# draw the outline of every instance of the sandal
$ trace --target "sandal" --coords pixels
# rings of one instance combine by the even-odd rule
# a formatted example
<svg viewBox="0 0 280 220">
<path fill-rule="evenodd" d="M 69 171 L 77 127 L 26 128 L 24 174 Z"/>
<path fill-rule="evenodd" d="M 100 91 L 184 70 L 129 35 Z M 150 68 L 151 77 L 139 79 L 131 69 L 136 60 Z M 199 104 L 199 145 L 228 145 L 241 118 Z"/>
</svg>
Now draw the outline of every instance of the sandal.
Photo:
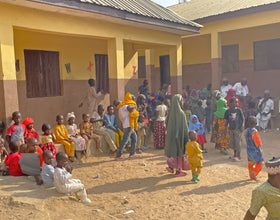
<svg viewBox="0 0 280 220">
<path fill-rule="evenodd" d="M 174 173 L 174 169 L 169 167 L 166 167 L 166 170 L 171 173 L 173 174 Z"/>
<path fill-rule="evenodd" d="M 178 174 L 174 174 L 175 177 L 179 177 L 187 175 L 183 172 L 179 172 Z"/>
</svg>

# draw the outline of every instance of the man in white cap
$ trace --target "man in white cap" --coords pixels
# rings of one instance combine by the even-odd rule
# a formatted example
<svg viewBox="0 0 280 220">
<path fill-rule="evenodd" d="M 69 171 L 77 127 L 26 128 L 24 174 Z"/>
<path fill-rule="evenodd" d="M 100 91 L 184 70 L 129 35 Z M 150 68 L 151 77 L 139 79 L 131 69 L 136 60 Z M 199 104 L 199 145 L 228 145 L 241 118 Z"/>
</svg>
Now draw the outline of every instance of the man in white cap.
<svg viewBox="0 0 280 220">
<path fill-rule="evenodd" d="M 223 78 L 221 87 L 220 88 L 221 93 L 221 97 L 224 98 L 226 97 L 229 90 L 229 89 L 233 88 L 232 87 L 231 83 L 230 85 L 227 78 Z"/>
<path fill-rule="evenodd" d="M 259 101 L 258 108 L 258 112 L 259 112 L 256 117 L 257 119 L 257 127 L 264 130 L 266 129 L 269 121 L 271 117 L 271 113 L 273 112 L 274 108 L 274 103 L 273 101 L 270 97 L 270 92 L 269 90 L 265 90 L 264 93 L 264 98 L 263 98 Z"/>
<path fill-rule="evenodd" d="M 264 183 L 255 189 L 253 190 L 252 195 L 251 205 L 244 218 L 244 220 L 254 220 L 262 207 L 265 207 L 268 213 L 267 220 L 279 220 L 280 218 L 280 160 L 279 156 L 278 158 L 272 157 L 274 158 L 268 161 L 267 161 L 265 165 L 268 173 L 268 180 Z"/>
</svg>

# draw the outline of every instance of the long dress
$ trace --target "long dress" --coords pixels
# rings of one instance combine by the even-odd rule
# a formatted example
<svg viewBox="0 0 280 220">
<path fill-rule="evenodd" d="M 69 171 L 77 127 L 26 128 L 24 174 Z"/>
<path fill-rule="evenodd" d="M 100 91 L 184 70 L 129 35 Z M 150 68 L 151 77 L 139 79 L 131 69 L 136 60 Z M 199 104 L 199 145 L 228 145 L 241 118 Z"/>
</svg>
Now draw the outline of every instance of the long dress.
<svg viewBox="0 0 280 220">
<path fill-rule="evenodd" d="M 167 108 L 164 104 L 163 104 L 156 106 L 156 112 L 157 110 L 159 115 L 158 117 L 155 121 L 154 126 L 154 147 L 157 149 L 163 149 L 165 145 L 166 133 L 166 128 L 165 124 Z"/>
<path fill-rule="evenodd" d="M 165 148 L 165 154 L 167 157 L 167 164 L 170 169 L 183 170 L 188 170 L 190 169 L 185 147 L 188 141 L 188 127 L 185 115 L 180 105 L 180 101 L 182 98 L 182 96 L 178 94 L 173 96 L 171 105 L 166 121 L 167 128 L 167 132 Z"/>
<path fill-rule="evenodd" d="M 71 124 L 73 125 L 66 125 L 67 130 L 69 135 L 74 142 L 75 144 L 75 150 L 78 151 L 85 151 L 86 149 L 85 139 L 82 137 L 78 135 L 77 130 L 77 125 L 75 124 Z"/>
</svg>

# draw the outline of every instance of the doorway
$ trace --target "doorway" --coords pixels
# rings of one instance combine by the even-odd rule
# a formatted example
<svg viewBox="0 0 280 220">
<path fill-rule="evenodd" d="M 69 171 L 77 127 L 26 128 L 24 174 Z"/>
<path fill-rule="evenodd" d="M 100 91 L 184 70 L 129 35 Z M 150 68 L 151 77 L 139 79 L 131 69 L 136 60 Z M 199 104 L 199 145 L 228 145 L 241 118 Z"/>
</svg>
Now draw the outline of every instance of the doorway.
<svg viewBox="0 0 280 220">
<path fill-rule="evenodd" d="M 96 90 L 97 92 L 101 91 L 104 94 L 109 93 L 109 82 L 108 63 L 108 56 L 103 54 L 95 54 L 95 58 L 96 74 Z"/>
<path fill-rule="evenodd" d="M 171 83 L 170 76 L 170 59 L 169 55 L 166 55 L 158 57 L 160 58 L 160 78 L 161 88 L 164 84 L 169 85 Z"/>
</svg>

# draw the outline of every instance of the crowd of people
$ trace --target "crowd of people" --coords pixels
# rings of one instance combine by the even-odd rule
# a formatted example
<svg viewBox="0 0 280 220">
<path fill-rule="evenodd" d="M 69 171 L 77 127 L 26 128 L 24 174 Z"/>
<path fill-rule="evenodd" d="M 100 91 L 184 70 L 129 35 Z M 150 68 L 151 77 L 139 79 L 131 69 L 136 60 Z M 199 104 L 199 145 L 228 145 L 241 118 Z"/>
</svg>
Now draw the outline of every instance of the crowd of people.
<svg viewBox="0 0 280 220">
<path fill-rule="evenodd" d="M 34 128 L 34 122 L 33 118 L 25 118 L 21 124 L 21 112 L 13 112 L 12 117 L 14 124 L 9 127 L 5 138 L 10 150 L 5 149 L 4 133 L 5 124 L 0 121 L 1 147 L 1 159 L 8 168 L 4 170 L 2 165 L 2 174 L 9 174 L 15 176 L 26 175 L 33 176 L 38 184 L 43 184 L 47 186 L 55 186 L 59 192 L 67 194 L 75 193 L 78 199 L 85 204 L 90 204 L 84 187 L 80 180 L 73 179 L 71 173 L 73 168 L 69 162 L 75 162 L 80 154 L 86 156 L 88 143 L 91 138 L 94 142 L 97 150 L 101 153 L 101 136 L 117 160 L 125 159 L 123 154 L 126 147 L 130 148 L 129 157 L 134 158 L 147 149 L 148 137 L 153 136 L 154 149 L 164 149 L 167 157 L 167 171 L 178 177 L 186 175 L 184 170 L 192 170 L 192 182 L 198 182 L 202 167 L 203 154 L 208 153 L 205 146 L 207 142 L 206 135 L 211 134 L 211 142 L 215 143 L 215 148 L 225 155 L 229 154 L 229 149 L 233 150 L 233 155 L 228 158 L 235 162 L 241 161 L 241 137 L 244 127 L 247 147 L 249 178 L 256 180 L 264 162 L 262 144 L 258 131 L 267 129 L 271 115 L 274 109 L 274 104 L 267 89 L 264 93 L 264 97 L 259 97 L 259 103 L 255 104 L 256 100 L 250 95 L 246 78 L 231 86 L 227 79 L 223 79 L 220 89 L 212 91 L 211 84 L 202 90 L 191 90 L 188 85 L 182 93 L 171 96 L 171 86 L 165 85 L 156 93 L 149 93 L 148 80 L 144 81 L 140 87 L 137 97 L 130 93 L 126 93 L 123 101 L 117 100 L 107 107 L 107 111 L 104 115 L 105 107 L 98 103 L 96 98 L 101 95 L 95 91 L 95 81 L 90 78 L 88 92 L 79 107 L 83 107 L 83 102 L 87 99 L 88 113 L 82 114 L 82 121 L 79 125 L 75 124 L 76 116 L 72 111 L 66 115 L 66 125 L 64 125 L 64 116 L 60 114 L 56 116 L 56 124 L 52 130 L 50 124 L 43 124 L 41 138 Z M 257 215 L 257 208 L 251 208 L 247 214 L 247 218 Z M 65 152 L 56 152 L 55 143 L 64 145 Z M 274 162 L 267 162 L 267 168 L 274 167 Z M 276 173 L 280 175 L 280 168 Z M 259 190 L 256 194 L 260 194 Z"/>
</svg>

